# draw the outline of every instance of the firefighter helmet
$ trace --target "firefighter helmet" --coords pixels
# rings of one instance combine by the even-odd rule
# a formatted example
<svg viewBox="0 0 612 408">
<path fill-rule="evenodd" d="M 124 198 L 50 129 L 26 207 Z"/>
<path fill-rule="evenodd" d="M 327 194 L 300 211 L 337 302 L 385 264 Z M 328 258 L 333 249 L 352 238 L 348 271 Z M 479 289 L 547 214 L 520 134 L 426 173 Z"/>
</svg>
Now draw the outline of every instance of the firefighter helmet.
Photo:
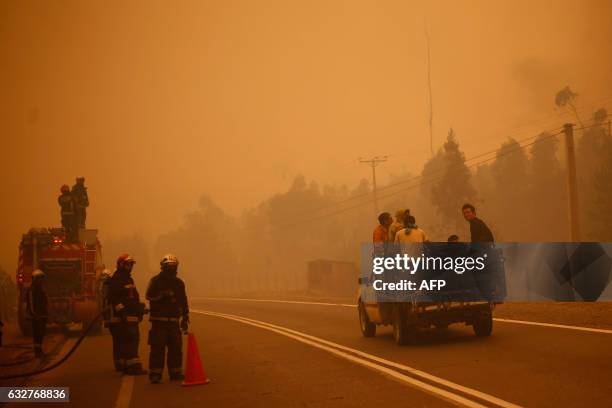
<svg viewBox="0 0 612 408">
<path fill-rule="evenodd" d="M 32 272 L 32 278 L 34 279 L 38 279 L 43 278 L 46 276 L 44 272 L 42 270 L 38 269 L 37 269 Z"/>
<path fill-rule="evenodd" d="M 171 254 L 166 254 L 161 260 L 160 264 L 163 266 L 167 265 L 169 266 L 173 265 L 178 266 L 179 262 L 177 257 L 175 255 Z"/>
<path fill-rule="evenodd" d="M 136 262 L 132 256 L 126 253 L 120 255 L 117 260 L 117 266 L 118 268 L 122 266 L 125 263 L 130 263 L 134 264 Z"/>
<path fill-rule="evenodd" d="M 70 192 L 70 187 L 68 185 L 64 184 L 65 185 L 62 185 L 60 189 L 61 193 L 65 193 Z"/>
</svg>

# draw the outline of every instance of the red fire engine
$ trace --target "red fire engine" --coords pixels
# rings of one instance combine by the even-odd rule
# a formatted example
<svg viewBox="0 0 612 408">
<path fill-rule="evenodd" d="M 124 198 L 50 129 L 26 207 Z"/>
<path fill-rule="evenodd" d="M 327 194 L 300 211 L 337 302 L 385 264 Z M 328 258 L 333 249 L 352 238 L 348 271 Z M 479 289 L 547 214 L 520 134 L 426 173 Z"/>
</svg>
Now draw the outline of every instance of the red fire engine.
<svg viewBox="0 0 612 408">
<path fill-rule="evenodd" d="M 22 238 L 19 248 L 19 258 L 16 279 L 18 290 L 18 315 L 21 331 L 26 335 L 30 334 L 31 328 L 26 315 L 26 290 L 30 283 L 33 270 L 40 269 L 46 274 L 45 287 L 49 303 L 48 311 L 49 315 L 48 322 L 65 328 L 81 323 L 84 329 L 100 312 L 97 276 L 103 267 L 101 260 L 101 246 L 97 236 L 97 230 L 80 230 L 78 242 L 68 242 L 63 228 L 31 228 Z"/>
</svg>

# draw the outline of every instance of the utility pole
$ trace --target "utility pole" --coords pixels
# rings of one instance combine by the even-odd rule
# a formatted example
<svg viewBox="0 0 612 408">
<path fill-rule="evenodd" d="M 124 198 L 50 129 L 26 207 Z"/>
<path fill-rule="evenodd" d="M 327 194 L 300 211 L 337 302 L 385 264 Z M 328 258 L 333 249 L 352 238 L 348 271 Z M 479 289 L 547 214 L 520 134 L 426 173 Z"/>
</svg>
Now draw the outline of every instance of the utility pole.
<svg viewBox="0 0 612 408">
<path fill-rule="evenodd" d="M 430 50 L 430 41 L 428 29 L 426 21 L 425 23 L 425 32 L 427 43 L 427 66 L 428 80 L 429 102 L 429 122 L 430 144 L 430 152 L 432 158 L 434 154 L 433 145 L 433 103 L 432 98 L 431 75 Z"/>
<path fill-rule="evenodd" d="M 579 242 L 580 238 L 579 207 L 577 186 L 576 173 L 576 166 L 574 142 L 573 129 L 573 124 L 568 123 L 564 125 L 565 142 L 566 148 L 567 168 L 569 203 L 570 236 L 571 242 Z"/>
<path fill-rule="evenodd" d="M 360 163 L 364 163 L 369 165 L 372 169 L 373 192 L 374 202 L 375 215 L 378 216 L 378 204 L 377 193 L 376 174 L 375 170 L 378 164 L 387 161 L 388 156 L 376 156 L 368 160 L 360 158 L 358 159 Z"/>
</svg>

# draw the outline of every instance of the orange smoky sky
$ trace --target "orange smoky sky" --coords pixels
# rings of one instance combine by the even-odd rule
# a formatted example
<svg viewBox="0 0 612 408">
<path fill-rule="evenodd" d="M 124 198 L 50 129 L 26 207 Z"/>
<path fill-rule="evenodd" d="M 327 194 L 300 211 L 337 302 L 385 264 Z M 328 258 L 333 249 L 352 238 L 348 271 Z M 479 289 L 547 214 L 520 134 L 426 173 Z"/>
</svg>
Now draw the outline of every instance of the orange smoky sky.
<svg viewBox="0 0 612 408">
<path fill-rule="evenodd" d="M 495 148 L 509 136 L 528 137 L 573 119 L 554 106 L 554 93 L 568 84 L 579 94 L 578 109 L 587 118 L 598 107 L 612 107 L 612 1 L 269 1 L 4 1 L 0 2 L 0 100 L 1 170 L 4 194 L 0 204 L 2 231 L 1 265 L 13 268 L 20 234 L 32 226 L 59 225 L 59 210 L 56 200 L 61 183 L 73 184 L 75 176 L 86 176 L 90 194 L 89 225 L 100 229 L 107 238 L 139 231 L 152 238 L 181 224 L 184 215 L 194 209 L 201 194 L 208 194 L 230 214 L 235 215 L 286 188 L 298 173 L 322 184 L 352 184 L 370 175 L 368 168 L 357 163 L 358 156 L 390 155 L 389 161 L 379 167 L 379 181 L 404 171 L 418 173 L 429 155 L 426 24 L 430 34 L 435 148 L 439 148 L 452 125 L 467 157 Z"/>
</svg>

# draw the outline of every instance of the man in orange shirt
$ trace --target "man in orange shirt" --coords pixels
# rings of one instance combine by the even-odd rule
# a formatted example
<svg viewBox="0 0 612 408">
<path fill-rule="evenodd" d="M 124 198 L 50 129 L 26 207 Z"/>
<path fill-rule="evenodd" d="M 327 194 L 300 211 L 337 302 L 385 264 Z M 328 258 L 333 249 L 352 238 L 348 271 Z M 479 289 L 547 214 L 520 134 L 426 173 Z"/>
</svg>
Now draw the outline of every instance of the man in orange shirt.
<svg viewBox="0 0 612 408">
<path fill-rule="evenodd" d="M 387 249 L 387 245 L 389 241 L 389 228 L 393 222 L 392 216 L 387 212 L 382 212 L 378 217 L 379 225 L 375 229 L 373 233 L 373 237 L 374 251 L 375 256 L 384 256 Z"/>
</svg>

